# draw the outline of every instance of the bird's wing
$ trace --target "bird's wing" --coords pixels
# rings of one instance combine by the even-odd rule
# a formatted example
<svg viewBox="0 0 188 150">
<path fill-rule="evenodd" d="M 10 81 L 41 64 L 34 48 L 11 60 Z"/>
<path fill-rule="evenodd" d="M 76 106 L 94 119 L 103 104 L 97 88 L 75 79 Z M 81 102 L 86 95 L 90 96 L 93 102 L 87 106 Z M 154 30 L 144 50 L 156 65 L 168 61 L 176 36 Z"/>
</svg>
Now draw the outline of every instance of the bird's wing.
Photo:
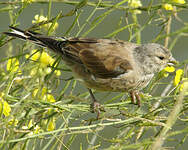
<svg viewBox="0 0 188 150">
<path fill-rule="evenodd" d="M 64 46 L 64 50 L 70 58 L 78 62 L 78 60 L 83 63 L 83 64 L 94 76 L 102 78 L 114 78 L 118 76 L 127 72 L 132 68 L 131 64 L 129 62 L 128 57 L 124 56 L 128 54 L 125 53 L 126 49 L 122 48 L 124 47 L 116 41 L 107 40 L 103 39 L 98 40 L 94 39 L 78 38 L 72 38 L 68 40 L 69 42 Z"/>
<path fill-rule="evenodd" d="M 128 49 L 130 49 L 130 47 L 131 43 L 127 43 L 120 41 L 116 41 L 105 39 L 82 38 L 75 38 L 53 37 L 45 36 L 35 32 L 31 31 L 24 31 L 20 29 L 14 27 L 10 27 L 12 30 L 12 32 L 4 32 L 4 34 L 15 37 L 25 40 L 28 40 L 40 46 L 47 47 L 56 52 L 60 54 L 64 60 L 65 61 L 75 63 L 79 63 L 85 66 L 85 68 L 95 76 L 97 77 L 104 78 L 113 78 L 117 77 L 117 76 L 125 73 L 132 69 L 132 67 L 130 61 Z"/>
</svg>

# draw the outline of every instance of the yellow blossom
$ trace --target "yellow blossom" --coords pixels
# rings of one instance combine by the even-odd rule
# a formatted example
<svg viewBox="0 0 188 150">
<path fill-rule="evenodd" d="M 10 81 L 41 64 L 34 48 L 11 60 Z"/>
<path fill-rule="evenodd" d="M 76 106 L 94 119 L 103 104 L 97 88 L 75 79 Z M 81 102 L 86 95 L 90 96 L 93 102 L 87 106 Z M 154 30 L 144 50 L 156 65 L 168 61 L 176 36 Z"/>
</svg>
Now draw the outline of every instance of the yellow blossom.
<svg viewBox="0 0 188 150">
<path fill-rule="evenodd" d="M 176 69 L 172 66 L 167 66 L 167 67 L 163 69 L 167 72 L 174 72 L 175 70 Z"/>
<path fill-rule="evenodd" d="M 57 75 L 55 76 L 60 76 L 61 75 L 61 71 L 59 70 L 55 70 L 55 72 L 53 72 Z"/>
<path fill-rule="evenodd" d="M 34 132 L 32 133 L 37 134 L 42 132 L 42 128 L 41 130 L 40 126 L 36 125 L 34 128 Z"/>
<path fill-rule="evenodd" d="M 19 60 L 16 58 L 12 58 L 8 60 L 7 65 L 7 71 L 9 71 L 16 72 L 19 68 Z"/>
<path fill-rule="evenodd" d="M 51 67 L 40 68 L 34 67 L 36 68 L 32 68 L 30 72 L 31 77 L 32 76 L 35 76 L 36 74 L 45 75 L 51 73 L 52 71 Z M 54 72 L 56 76 L 60 76 L 61 74 L 60 70 L 55 70 Z"/>
<path fill-rule="evenodd" d="M 137 8 L 142 6 L 142 4 L 140 0 L 128 0 L 128 3 L 131 8 Z"/>
<path fill-rule="evenodd" d="M 41 67 L 45 67 L 49 65 L 52 65 L 55 61 L 48 53 L 44 52 L 40 53 L 42 52 L 36 50 L 35 48 L 32 52 L 31 60 L 35 61 L 39 61 L 41 65 Z M 27 56 L 26 54 L 26 58 L 29 58 L 28 54 Z"/>
<path fill-rule="evenodd" d="M 40 59 L 41 54 L 37 49 L 33 49 L 35 50 L 32 50 L 32 53 L 31 60 L 36 61 L 38 61 L 39 57 Z M 26 54 L 26 58 L 29 58 L 28 54 L 27 56 Z"/>
<path fill-rule="evenodd" d="M 30 75 L 33 76 L 39 73 L 40 75 L 44 75 L 48 74 L 52 72 L 52 68 L 49 66 L 53 66 L 55 67 L 58 65 L 56 64 L 54 65 L 55 60 L 47 53 L 45 52 L 41 52 L 36 49 L 35 48 L 32 52 L 31 57 L 28 55 L 24 56 L 28 59 L 29 57 L 31 60 L 39 62 L 39 68 L 36 67 L 32 69 L 31 68 Z M 58 76 L 62 75 L 60 74 L 62 73 L 58 70 L 55 70 L 54 73 Z"/>
<path fill-rule="evenodd" d="M 36 97 L 39 90 L 37 89 L 35 89 L 32 94 L 33 97 Z"/>
<path fill-rule="evenodd" d="M 38 14 L 34 16 L 34 19 L 36 20 L 32 20 L 33 25 L 34 24 L 38 23 L 49 20 L 46 18 L 48 17 L 45 17 L 42 15 L 39 16 Z"/>
<path fill-rule="evenodd" d="M 28 124 L 28 128 L 31 128 L 33 125 L 33 120 L 30 120 Z"/>
<path fill-rule="evenodd" d="M 35 0 L 22 0 L 22 3 L 27 2 L 27 3 L 31 3 Z"/>
<path fill-rule="evenodd" d="M 43 97 L 47 94 L 48 90 L 46 87 L 43 87 L 41 93 L 39 93 L 40 97 Z M 39 91 L 39 89 L 35 89 L 32 94 L 33 97 L 36 97 Z"/>
<path fill-rule="evenodd" d="M 166 10 L 173 10 L 173 6 L 170 4 L 166 3 L 161 6 Z"/>
<path fill-rule="evenodd" d="M 0 92 L 0 101 L 2 98 L 5 94 L 6 93 Z"/>
<path fill-rule="evenodd" d="M 53 131 L 55 128 L 55 120 L 53 119 L 51 119 L 48 124 L 47 129 L 49 131 Z"/>
<path fill-rule="evenodd" d="M 41 54 L 40 61 L 41 63 L 45 65 L 52 65 L 54 63 L 54 59 L 49 55 L 47 54 L 49 53 L 44 52 Z"/>
<path fill-rule="evenodd" d="M 38 14 L 34 16 L 34 19 L 36 20 L 32 20 L 32 23 L 35 24 L 49 20 L 48 19 L 48 18 L 42 15 L 38 15 Z M 44 29 L 47 29 L 51 27 L 52 23 L 51 22 L 43 25 Z M 52 30 L 54 30 L 58 27 L 58 23 L 56 21 L 55 24 L 53 26 Z"/>
<path fill-rule="evenodd" d="M 22 126 L 22 129 L 26 129 L 24 130 L 29 129 L 32 127 L 33 127 L 33 120 L 30 120 L 28 124 L 26 126 Z M 32 132 L 32 134 L 33 134 L 33 133 Z"/>
<path fill-rule="evenodd" d="M 52 94 L 47 94 L 47 101 L 53 103 L 55 102 L 55 100 Z"/>
<path fill-rule="evenodd" d="M 10 106 L 6 101 L 1 98 L 0 99 L 0 113 L 2 113 L 6 116 L 9 116 L 11 111 L 11 107 Z"/>
<path fill-rule="evenodd" d="M 184 91 L 183 90 L 185 87 L 187 90 L 188 86 L 188 78 L 183 78 L 182 81 L 183 82 L 180 86 L 180 91 Z"/>
<path fill-rule="evenodd" d="M 163 76 L 167 78 L 169 75 L 169 73 L 165 72 L 164 71 Z"/>
<path fill-rule="evenodd" d="M 47 93 L 51 91 L 49 90 L 45 87 L 43 88 L 42 89 L 41 93 L 37 93 L 39 92 L 39 89 L 35 89 L 32 94 L 33 98 L 34 97 L 38 96 L 36 95 L 39 94 L 39 98 L 40 98 L 49 102 L 54 103 L 55 101 L 55 99 L 53 95 L 51 94 L 49 94 Z"/>
<path fill-rule="evenodd" d="M 37 70 L 39 69 L 35 68 L 32 68 L 30 72 L 30 75 L 33 76 L 37 74 Z"/>
<path fill-rule="evenodd" d="M 10 125 L 12 125 L 17 126 L 18 122 L 18 120 L 14 118 L 12 119 L 7 123 Z"/>
<path fill-rule="evenodd" d="M 4 93 L 0 93 L 0 115 L 2 112 L 5 116 L 9 116 L 11 111 L 11 108 L 7 102 L 3 99 Z"/>
<path fill-rule="evenodd" d="M 172 66 L 168 66 L 161 71 L 162 76 L 167 77 L 168 77 L 169 73 L 176 71 L 174 70 L 176 69 Z"/>
<path fill-rule="evenodd" d="M 49 67 L 48 67 L 44 69 L 44 71 L 47 75 L 48 74 L 52 72 L 52 69 Z"/>
<path fill-rule="evenodd" d="M 180 4 L 185 4 L 185 0 L 172 0 L 172 2 Z"/>
<path fill-rule="evenodd" d="M 142 6 L 142 4 L 140 0 L 128 0 L 128 4 L 130 8 L 137 8 Z M 141 11 L 139 10 L 133 10 L 131 11 L 135 14 L 141 14 Z"/>
<path fill-rule="evenodd" d="M 39 127 L 41 126 L 36 125 L 33 130 L 33 131 L 28 134 L 30 136 L 34 134 L 37 134 L 42 132 L 43 130 Z M 32 128 L 34 126 L 33 121 L 34 120 L 30 120 L 27 126 L 21 126 L 23 127 L 21 128 L 26 130 Z"/>
<path fill-rule="evenodd" d="M 181 80 L 181 79 L 183 75 L 183 70 L 182 69 L 178 69 L 176 72 L 176 75 L 174 79 L 174 85 L 177 86 Z"/>
</svg>

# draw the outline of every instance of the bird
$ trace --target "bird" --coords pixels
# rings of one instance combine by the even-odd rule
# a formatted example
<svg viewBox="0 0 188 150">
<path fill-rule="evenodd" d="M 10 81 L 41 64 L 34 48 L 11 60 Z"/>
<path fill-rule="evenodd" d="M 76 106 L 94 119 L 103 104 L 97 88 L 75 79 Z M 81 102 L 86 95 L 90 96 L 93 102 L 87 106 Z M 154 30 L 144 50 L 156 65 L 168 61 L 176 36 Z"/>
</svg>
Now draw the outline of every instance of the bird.
<svg viewBox="0 0 188 150">
<path fill-rule="evenodd" d="M 101 110 L 103 110 L 93 94 L 92 89 L 102 91 L 125 92 L 129 93 L 131 98 L 131 102 L 139 106 L 140 108 L 141 102 L 140 93 L 139 91 L 146 87 L 154 76 L 157 73 L 163 69 L 167 66 L 173 65 L 177 62 L 168 49 L 161 45 L 156 43 L 137 44 L 135 43 L 120 40 L 102 39 L 93 38 L 73 37 L 63 37 L 47 36 L 33 31 L 25 30 L 25 31 L 15 27 L 10 26 L 11 32 L 4 32 L 6 35 L 22 39 L 23 40 L 30 41 L 38 45 L 49 49 L 61 56 L 63 62 L 71 69 L 74 74 L 75 78 L 82 82 L 88 88 L 92 102 L 91 104 L 92 112 L 97 112 L 97 115 L 99 115 Z"/>
</svg>

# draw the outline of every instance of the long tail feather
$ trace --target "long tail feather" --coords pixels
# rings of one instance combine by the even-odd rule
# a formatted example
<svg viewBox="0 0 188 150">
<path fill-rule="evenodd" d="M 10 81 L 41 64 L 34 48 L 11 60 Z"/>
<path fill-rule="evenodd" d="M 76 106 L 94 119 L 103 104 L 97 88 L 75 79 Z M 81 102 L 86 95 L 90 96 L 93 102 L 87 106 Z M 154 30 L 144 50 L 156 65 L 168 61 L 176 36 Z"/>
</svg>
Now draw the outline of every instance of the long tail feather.
<svg viewBox="0 0 188 150">
<path fill-rule="evenodd" d="M 47 47 L 55 51 L 55 52 L 59 52 L 63 53 L 62 52 L 61 44 L 67 40 L 64 38 L 63 37 L 60 41 L 58 40 L 54 37 L 50 37 L 44 36 L 36 32 L 30 31 L 24 31 L 20 29 L 10 26 L 10 28 L 13 30 L 10 32 L 4 32 L 5 35 L 6 33 L 6 35 L 19 38 L 23 40 L 28 40 L 38 45 L 43 47 Z"/>
</svg>

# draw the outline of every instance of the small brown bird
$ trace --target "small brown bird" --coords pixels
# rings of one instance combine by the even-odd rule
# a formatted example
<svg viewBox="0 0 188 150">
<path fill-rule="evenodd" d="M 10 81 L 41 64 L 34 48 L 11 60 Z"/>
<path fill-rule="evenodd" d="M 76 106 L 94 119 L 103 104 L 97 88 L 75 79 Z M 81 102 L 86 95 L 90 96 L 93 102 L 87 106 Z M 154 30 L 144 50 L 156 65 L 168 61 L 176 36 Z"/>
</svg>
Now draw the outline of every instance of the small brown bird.
<svg viewBox="0 0 188 150">
<path fill-rule="evenodd" d="M 176 62 L 171 53 L 168 49 L 159 44 L 151 43 L 140 45 L 133 43 L 117 40 L 102 39 L 84 38 L 75 38 L 55 37 L 45 36 L 35 32 L 31 31 L 24 31 L 14 27 L 10 27 L 12 30 L 12 32 L 4 32 L 4 34 L 11 36 L 20 38 L 24 40 L 28 40 L 40 46 L 49 48 L 50 49 L 62 56 L 62 60 L 70 67 L 75 74 L 75 77 L 81 80 L 88 88 L 93 102 L 92 105 L 94 111 L 99 110 L 99 104 L 96 100 L 91 90 L 94 89 L 104 91 L 108 91 L 129 92 L 133 103 L 137 100 L 137 105 L 140 106 L 140 101 L 139 90 L 145 88 L 150 81 L 154 75 L 156 73 L 165 68 L 165 66 L 170 65 Z"/>
</svg>

